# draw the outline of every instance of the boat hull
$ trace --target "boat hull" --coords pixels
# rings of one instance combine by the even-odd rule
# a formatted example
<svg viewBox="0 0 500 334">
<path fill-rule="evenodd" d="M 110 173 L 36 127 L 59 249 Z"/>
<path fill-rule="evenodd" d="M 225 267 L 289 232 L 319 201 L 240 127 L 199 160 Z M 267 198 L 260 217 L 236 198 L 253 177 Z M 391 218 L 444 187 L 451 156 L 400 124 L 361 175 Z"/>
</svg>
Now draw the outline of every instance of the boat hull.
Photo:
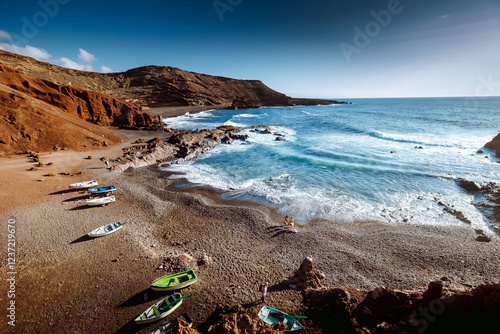
<svg viewBox="0 0 500 334">
<path fill-rule="evenodd" d="M 91 206 L 100 206 L 108 204 L 115 202 L 115 197 L 113 196 L 109 196 L 111 197 L 107 197 L 90 200 L 86 201 L 86 205 Z"/>
<path fill-rule="evenodd" d="M 170 291 L 179 290 L 187 287 L 195 283 L 198 279 L 196 275 L 192 269 L 187 271 L 162 277 L 153 282 L 150 288 L 155 291 Z"/>
<path fill-rule="evenodd" d="M 287 314 L 282 311 L 272 308 L 268 306 L 263 306 L 261 310 L 259 311 L 258 316 L 262 320 L 267 324 L 271 325 L 275 323 L 285 323 L 287 326 L 284 332 L 291 332 L 300 330 L 304 328 L 296 319 L 292 318 L 286 318 Z M 283 317 L 273 316 L 273 314 L 278 314 L 283 315 Z"/>
<path fill-rule="evenodd" d="M 94 230 L 87 235 L 90 237 L 94 237 L 94 238 L 98 237 L 102 237 L 113 233 L 119 230 L 123 227 L 125 223 L 117 222 L 113 223 L 102 226 Z"/>
<path fill-rule="evenodd" d="M 145 324 L 155 322 L 164 318 L 175 311 L 178 307 L 179 308 L 183 301 L 180 294 L 177 293 L 154 304 L 144 312 L 133 320 L 138 324 Z M 169 308 L 164 312 L 158 312 L 164 302 L 168 300 L 171 297 L 177 301 L 171 303 Z M 154 308 L 156 308 L 158 313 L 154 312 Z"/>
</svg>

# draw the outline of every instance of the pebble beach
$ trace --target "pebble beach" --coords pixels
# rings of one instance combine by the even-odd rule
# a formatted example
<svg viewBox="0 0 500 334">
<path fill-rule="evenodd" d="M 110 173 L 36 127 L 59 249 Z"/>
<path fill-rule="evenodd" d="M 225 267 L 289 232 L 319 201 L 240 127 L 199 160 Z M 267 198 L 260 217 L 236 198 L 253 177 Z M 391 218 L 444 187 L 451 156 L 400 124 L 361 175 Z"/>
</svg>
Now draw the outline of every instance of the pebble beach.
<svg viewBox="0 0 500 334">
<path fill-rule="evenodd" d="M 318 219 L 296 226 L 299 233 L 288 233 L 277 207 L 251 202 L 222 199 L 215 189 L 175 187 L 181 180 L 169 179 L 170 174 L 153 165 L 112 173 L 99 158 L 120 156 L 122 148 L 140 136 L 156 137 L 158 133 L 123 131 L 124 143 L 107 149 L 88 152 L 61 151 L 41 154 L 42 161 L 55 161 L 51 168 L 57 176 L 45 177 L 50 170 L 26 171 L 35 164 L 25 155 L 1 159 L 2 194 L 10 194 L 1 209 L 0 219 L 5 227 L 0 232 L 0 239 L 8 240 L 7 223 L 13 219 L 16 225 L 15 292 L 15 327 L 11 327 L 5 320 L 0 323 L 0 331 L 18 333 L 74 333 L 144 333 L 158 325 L 138 326 L 132 320 L 163 295 L 149 290 L 150 284 L 159 277 L 190 268 L 194 268 L 200 280 L 185 290 L 191 294 L 173 316 L 189 311 L 196 327 L 205 321 L 219 304 L 242 304 L 257 313 L 261 306 L 258 290 L 259 284 L 270 282 L 267 304 L 292 314 L 303 314 L 306 310 L 300 293 L 282 284 L 299 266 L 306 256 L 312 257 L 316 266 L 325 276 L 324 284 L 328 286 L 349 287 L 368 290 L 381 286 L 423 291 L 431 280 L 445 279 L 455 290 L 468 289 L 486 283 L 495 283 L 500 274 L 500 241 L 495 237 L 489 242 L 476 242 L 476 232 L 469 226 L 423 226 L 363 221 L 347 223 Z M 69 183 L 97 179 L 100 185 L 115 185 L 117 202 L 101 207 L 89 207 L 84 204 L 88 196 L 84 191 L 68 191 Z M 127 225 L 117 233 L 101 238 L 91 239 L 86 235 L 95 228 L 115 221 L 125 221 Z M 7 306 L 9 285 L 0 285 L 0 303 Z M 2 277 L 6 277 L 10 271 L 7 258 L 1 260 Z M 305 320 L 306 333 L 316 333 L 315 324 Z M 2 306 L 0 314 L 6 320 L 9 310 Z M 58 174 L 64 169 L 69 175 Z"/>
</svg>

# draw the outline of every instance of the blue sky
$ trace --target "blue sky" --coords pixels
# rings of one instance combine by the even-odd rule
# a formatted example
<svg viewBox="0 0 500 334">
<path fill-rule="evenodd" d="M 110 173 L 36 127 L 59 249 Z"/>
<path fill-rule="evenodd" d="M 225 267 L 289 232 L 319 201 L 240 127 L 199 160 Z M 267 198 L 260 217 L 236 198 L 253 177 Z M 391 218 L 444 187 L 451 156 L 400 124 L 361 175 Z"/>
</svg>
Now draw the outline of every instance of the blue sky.
<svg viewBox="0 0 500 334">
<path fill-rule="evenodd" d="M 0 5 L 0 49 L 32 56 L 58 65 L 86 70 L 118 72 L 145 65 L 172 66 L 195 72 L 245 79 L 258 79 L 274 89 L 293 96 L 343 98 L 368 97 L 445 96 L 500 95 L 500 0 L 371 0 L 332 1 L 190 0 L 162 0 L 122 1 L 39 0 L 41 1 L 4 2 Z"/>
</svg>

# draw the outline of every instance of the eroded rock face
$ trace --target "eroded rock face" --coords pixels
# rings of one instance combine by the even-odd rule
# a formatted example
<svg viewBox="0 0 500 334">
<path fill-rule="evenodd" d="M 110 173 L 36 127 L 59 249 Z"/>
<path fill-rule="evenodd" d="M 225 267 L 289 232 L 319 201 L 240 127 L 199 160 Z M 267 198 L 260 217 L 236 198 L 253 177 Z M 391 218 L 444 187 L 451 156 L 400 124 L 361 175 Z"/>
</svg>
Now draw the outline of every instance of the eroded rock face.
<svg viewBox="0 0 500 334">
<path fill-rule="evenodd" d="M 0 156 L 9 155 L 29 150 L 36 151 L 48 151 L 66 148 L 76 150 L 94 149 L 121 142 L 120 138 L 107 128 L 98 126 L 70 116 L 58 109 L 29 96 L 0 84 Z"/>
<path fill-rule="evenodd" d="M 40 79 L 33 78 L 19 71 L 2 64 L 0 64 L 0 83 L 17 91 L 49 104 L 60 109 L 64 112 L 87 121 L 98 125 L 115 126 L 131 128 L 140 127 L 151 127 L 161 125 L 161 121 L 157 116 L 153 116 L 142 112 L 142 107 L 136 104 L 128 102 L 113 96 L 86 90 L 75 86 L 65 85 L 59 85 L 49 81 Z"/>
</svg>

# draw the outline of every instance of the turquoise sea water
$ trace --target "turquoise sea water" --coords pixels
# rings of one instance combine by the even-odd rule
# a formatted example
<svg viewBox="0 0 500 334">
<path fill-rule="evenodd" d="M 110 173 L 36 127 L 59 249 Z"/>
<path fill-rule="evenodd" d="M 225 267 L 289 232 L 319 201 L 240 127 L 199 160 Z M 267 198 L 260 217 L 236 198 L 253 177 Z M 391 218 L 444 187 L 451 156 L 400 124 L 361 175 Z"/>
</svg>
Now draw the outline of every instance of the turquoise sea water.
<svg viewBox="0 0 500 334">
<path fill-rule="evenodd" d="M 287 141 L 275 141 L 276 135 L 245 131 L 250 136 L 247 142 L 236 142 L 230 145 L 222 145 L 191 162 L 162 168 L 182 173 L 191 183 L 211 186 L 225 191 L 224 197 L 262 200 L 279 205 L 281 212 L 297 217 L 303 222 L 316 217 L 345 221 L 374 220 L 396 223 L 454 225 L 465 224 L 444 210 L 439 201 L 461 212 L 473 223 L 473 227 L 495 230 L 498 224 L 487 219 L 474 205 L 474 197 L 458 186 L 455 179 L 461 178 L 482 183 L 500 181 L 500 165 L 492 152 L 487 150 L 482 154 L 475 153 L 500 132 L 500 97 L 482 98 L 418 98 L 396 99 L 353 99 L 350 105 L 267 108 L 231 111 L 210 111 L 163 120 L 169 127 L 187 129 L 213 128 L 225 124 L 240 126 L 267 125 L 272 127 L 273 132 L 283 134 Z"/>
</svg>

